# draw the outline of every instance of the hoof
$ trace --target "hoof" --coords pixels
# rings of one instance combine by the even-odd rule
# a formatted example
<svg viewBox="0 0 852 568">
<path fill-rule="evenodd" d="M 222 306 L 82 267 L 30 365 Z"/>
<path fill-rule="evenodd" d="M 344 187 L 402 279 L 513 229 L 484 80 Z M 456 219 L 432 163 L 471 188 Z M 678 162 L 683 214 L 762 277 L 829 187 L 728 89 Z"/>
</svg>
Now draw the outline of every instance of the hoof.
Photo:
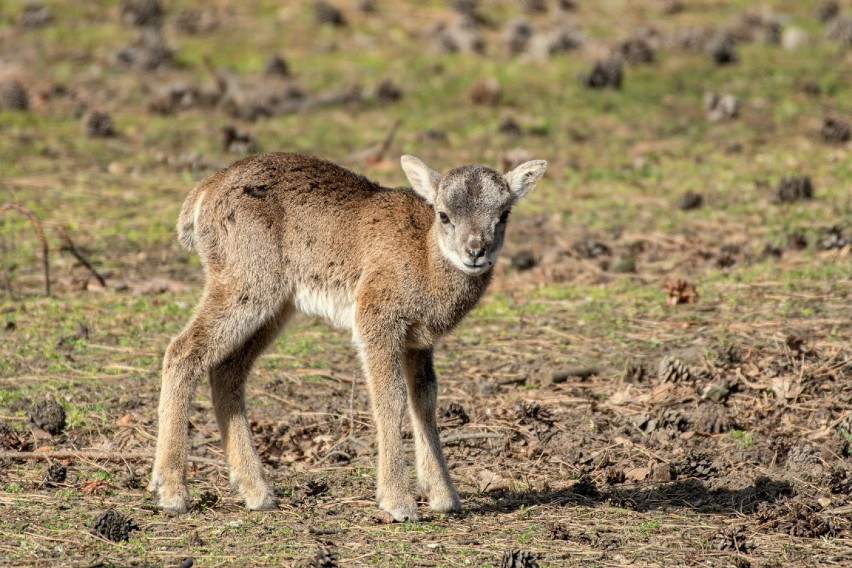
<svg viewBox="0 0 852 568">
<path fill-rule="evenodd" d="M 412 499 L 403 502 L 393 503 L 383 502 L 379 504 L 380 508 L 391 516 L 397 522 L 416 522 L 420 519 L 417 513 L 417 503 Z"/>
</svg>

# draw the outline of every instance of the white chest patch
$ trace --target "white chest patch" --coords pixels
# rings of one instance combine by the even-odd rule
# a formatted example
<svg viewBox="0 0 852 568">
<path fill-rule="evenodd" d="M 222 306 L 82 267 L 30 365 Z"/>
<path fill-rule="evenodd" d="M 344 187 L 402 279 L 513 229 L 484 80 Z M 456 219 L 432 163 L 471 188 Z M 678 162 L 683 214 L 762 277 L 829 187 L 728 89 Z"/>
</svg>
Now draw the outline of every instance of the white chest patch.
<svg viewBox="0 0 852 568">
<path fill-rule="evenodd" d="M 345 291 L 331 292 L 324 290 L 305 287 L 297 290 L 294 296 L 295 307 L 300 311 L 306 314 L 325 318 L 334 326 L 344 329 L 352 329 L 354 322 L 354 302 Z"/>
</svg>

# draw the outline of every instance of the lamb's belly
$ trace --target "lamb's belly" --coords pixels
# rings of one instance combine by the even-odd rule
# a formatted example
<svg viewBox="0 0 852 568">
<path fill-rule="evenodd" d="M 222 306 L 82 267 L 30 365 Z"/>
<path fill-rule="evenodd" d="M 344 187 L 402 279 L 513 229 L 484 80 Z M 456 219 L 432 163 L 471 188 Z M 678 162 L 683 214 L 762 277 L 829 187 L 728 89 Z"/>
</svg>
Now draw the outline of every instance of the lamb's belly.
<svg viewBox="0 0 852 568">
<path fill-rule="evenodd" d="M 303 288 L 296 291 L 294 298 L 295 307 L 303 313 L 324 318 L 334 326 L 345 329 L 352 329 L 354 321 L 354 302 L 344 290 L 332 292 L 320 289 Z"/>
</svg>

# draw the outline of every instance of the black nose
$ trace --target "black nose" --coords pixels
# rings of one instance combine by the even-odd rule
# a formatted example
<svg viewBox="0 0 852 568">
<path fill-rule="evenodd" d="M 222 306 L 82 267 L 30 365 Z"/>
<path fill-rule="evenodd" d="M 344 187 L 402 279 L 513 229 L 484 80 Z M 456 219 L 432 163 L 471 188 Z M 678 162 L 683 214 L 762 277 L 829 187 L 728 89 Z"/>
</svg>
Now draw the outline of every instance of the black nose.
<svg viewBox="0 0 852 568">
<path fill-rule="evenodd" d="M 472 246 L 468 244 L 467 252 L 470 257 L 475 259 L 484 256 L 486 250 L 480 245 Z"/>
</svg>

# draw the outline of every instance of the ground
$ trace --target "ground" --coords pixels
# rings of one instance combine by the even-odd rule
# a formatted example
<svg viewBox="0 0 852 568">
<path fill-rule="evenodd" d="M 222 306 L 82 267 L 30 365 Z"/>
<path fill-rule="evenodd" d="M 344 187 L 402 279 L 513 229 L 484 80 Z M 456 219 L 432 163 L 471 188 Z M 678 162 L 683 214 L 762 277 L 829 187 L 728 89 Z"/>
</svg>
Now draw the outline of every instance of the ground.
<svg viewBox="0 0 852 568">
<path fill-rule="evenodd" d="M 576 2 L 575 9 L 559 13 L 555 2 L 484 1 L 465 26 L 456 19 L 465 2 L 338 2 L 344 22 L 315 2 L 170 2 L 160 14 L 151 2 L 28 3 L 10 0 L 0 7 L 0 448 L 0 565 L 178 565 L 190 556 L 196 565 L 495 566 L 513 549 L 537 558 L 503 565 L 580 566 L 826 566 L 852 563 L 852 412 L 852 244 L 852 147 L 842 130 L 852 119 L 850 2 L 832 20 L 830 4 L 778 0 L 755 8 L 740 0 Z M 502 168 L 529 157 L 549 160 L 548 176 L 513 213 L 492 288 L 477 308 L 436 350 L 442 429 L 450 467 L 466 508 L 461 516 L 430 515 L 422 503 L 419 523 L 386 524 L 374 506 L 374 432 L 361 373 L 346 334 L 300 316 L 258 364 L 247 389 L 256 441 L 282 504 L 278 512 L 249 512 L 230 491 L 206 384 L 200 387 L 191 416 L 193 512 L 179 517 L 162 514 L 145 488 L 155 441 L 160 362 L 167 344 L 189 319 L 204 280 L 198 259 L 178 247 L 173 228 L 182 201 L 195 182 L 246 153 L 272 150 L 302 151 L 334 159 L 389 186 L 405 184 L 398 155 L 413 153 L 439 171 L 470 162 Z M 623 68 L 620 88 L 587 87 L 613 76 L 611 64 L 589 79 L 594 61 L 614 56 L 627 38 L 639 38 L 628 50 Z M 519 16 L 528 19 L 533 38 L 511 54 L 504 29 Z M 111 532 L 117 543 L 92 531 L 110 507 L 131 520 Z M 40 243 L 29 214 L 42 221 L 49 254 L 51 294 L 45 296 Z M 736 97 L 735 113 L 728 101 L 706 109 L 705 92 Z M 264 71 L 275 53 L 287 63 Z M 64 452 L 44 460 L 34 450 Z"/>
</svg>

